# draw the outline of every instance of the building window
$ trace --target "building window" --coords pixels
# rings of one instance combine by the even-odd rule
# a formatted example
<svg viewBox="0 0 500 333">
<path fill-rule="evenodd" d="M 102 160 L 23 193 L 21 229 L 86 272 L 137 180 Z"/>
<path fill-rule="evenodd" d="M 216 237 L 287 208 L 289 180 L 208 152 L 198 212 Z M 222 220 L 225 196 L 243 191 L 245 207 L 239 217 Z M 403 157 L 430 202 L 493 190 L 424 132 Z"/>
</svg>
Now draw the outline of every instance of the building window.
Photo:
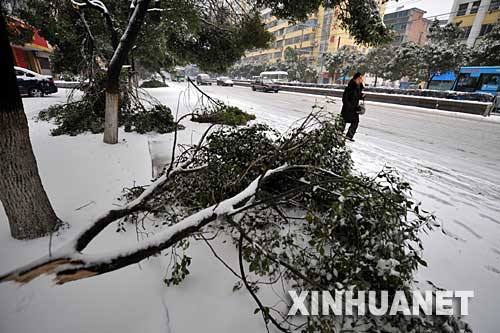
<svg viewBox="0 0 500 333">
<path fill-rule="evenodd" d="M 493 28 L 494 25 L 492 24 L 484 24 L 486 25 L 482 25 L 481 28 L 479 36 L 483 36 L 489 33 L 490 33 Z"/>
<path fill-rule="evenodd" d="M 489 10 L 492 11 L 499 10 L 500 8 L 500 0 L 492 0 L 491 4 L 490 5 Z"/>
<path fill-rule="evenodd" d="M 463 27 L 462 29 L 461 38 L 466 39 L 469 37 L 471 30 L 472 26 L 466 26 L 468 27 Z"/>
<path fill-rule="evenodd" d="M 286 28 L 286 33 L 289 33 L 294 32 L 300 29 L 301 28 L 296 25 L 291 26 Z"/>
<path fill-rule="evenodd" d="M 309 41 L 313 39 L 313 34 L 306 34 L 305 36 L 304 34 L 302 41 Z"/>
<path fill-rule="evenodd" d="M 300 54 L 311 54 L 313 52 L 313 48 L 309 47 L 307 48 L 301 48 L 297 50 L 299 53 Z"/>
<path fill-rule="evenodd" d="M 407 25 L 406 23 L 402 23 L 400 24 L 395 24 L 391 27 L 396 31 L 406 31 Z"/>
<path fill-rule="evenodd" d="M 297 37 L 293 38 L 286 39 L 285 44 L 286 45 L 294 44 L 300 42 L 300 39 L 297 39 Z"/>
<path fill-rule="evenodd" d="M 397 37 L 396 35 L 393 42 L 396 44 L 401 44 L 403 42 L 404 38 L 404 36 L 402 35 L 398 35 Z"/>
<path fill-rule="evenodd" d="M 286 39 L 285 44 L 286 45 L 296 44 L 299 43 L 309 41 L 313 39 L 313 34 L 305 34 L 307 35 L 299 36 L 295 37 Z"/>
<path fill-rule="evenodd" d="M 466 15 L 466 14 L 468 7 L 469 4 L 467 3 L 460 5 L 457 13 L 456 16 L 462 16 Z"/>
<path fill-rule="evenodd" d="M 482 1 L 474 1 L 471 8 L 470 13 L 470 14 L 474 14 L 478 12 L 481 2 Z"/>
</svg>

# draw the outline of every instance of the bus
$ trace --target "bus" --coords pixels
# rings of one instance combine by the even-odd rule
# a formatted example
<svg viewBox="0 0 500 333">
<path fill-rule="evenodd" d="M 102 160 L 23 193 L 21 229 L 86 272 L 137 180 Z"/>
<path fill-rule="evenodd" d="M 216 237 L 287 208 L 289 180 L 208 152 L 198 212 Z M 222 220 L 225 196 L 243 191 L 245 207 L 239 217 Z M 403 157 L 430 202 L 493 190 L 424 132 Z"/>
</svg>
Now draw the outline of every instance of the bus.
<svg viewBox="0 0 500 333">
<path fill-rule="evenodd" d="M 271 80 L 273 82 L 281 83 L 288 82 L 288 73 L 284 71 L 266 71 L 260 73 L 259 77 L 264 80 L 265 79 Z"/>
<path fill-rule="evenodd" d="M 500 66 L 482 66 L 480 67 L 463 67 L 461 68 L 453 86 L 452 90 L 457 91 L 466 92 L 487 93 L 496 96 L 496 107 L 499 108 L 500 92 Z"/>
</svg>

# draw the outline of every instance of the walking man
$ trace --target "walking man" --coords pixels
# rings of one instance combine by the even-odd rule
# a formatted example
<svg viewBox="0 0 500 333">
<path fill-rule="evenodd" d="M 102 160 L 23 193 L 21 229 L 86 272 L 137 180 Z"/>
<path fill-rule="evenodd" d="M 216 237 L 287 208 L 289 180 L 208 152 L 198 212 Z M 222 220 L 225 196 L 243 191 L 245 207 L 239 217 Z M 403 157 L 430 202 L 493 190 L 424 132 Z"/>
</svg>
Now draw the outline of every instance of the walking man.
<svg viewBox="0 0 500 333">
<path fill-rule="evenodd" d="M 350 123 L 346 136 L 348 140 L 352 141 L 357 129 L 359 122 L 359 117 L 358 110 L 360 109 L 359 104 L 360 99 L 365 97 L 363 93 L 362 94 L 364 75 L 358 72 L 352 78 L 349 82 L 348 85 L 344 91 L 342 99 L 343 104 L 342 108 L 341 115 L 344 121 L 344 130 L 347 123 Z"/>
</svg>

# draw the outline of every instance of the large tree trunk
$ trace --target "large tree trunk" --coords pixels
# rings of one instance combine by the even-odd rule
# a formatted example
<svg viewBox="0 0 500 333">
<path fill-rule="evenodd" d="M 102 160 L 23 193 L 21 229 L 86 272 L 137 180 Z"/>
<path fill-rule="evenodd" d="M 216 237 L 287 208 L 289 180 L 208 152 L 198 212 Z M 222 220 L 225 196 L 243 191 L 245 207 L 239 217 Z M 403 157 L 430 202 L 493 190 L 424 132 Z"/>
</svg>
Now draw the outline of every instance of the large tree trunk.
<svg viewBox="0 0 500 333">
<path fill-rule="evenodd" d="M 126 62 L 128 54 L 133 47 L 147 11 L 147 8 L 150 0 L 137 0 L 134 11 L 130 17 L 126 28 L 115 51 L 108 67 L 107 75 L 106 92 L 105 123 L 103 142 L 110 144 L 116 144 L 118 141 L 118 125 L 120 89 L 120 74 L 123 64 Z"/>
<path fill-rule="evenodd" d="M 54 231 L 58 225 L 58 219 L 51 205 L 40 178 L 35 157 L 33 153 L 29 135 L 28 123 L 18 89 L 14 68 L 13 58 L 8 36 L 4 13 L 0 10 L 0 66 L 0 70 L 3 74 L 2 79 L 6 84 L 0 91 L 0 198 L 9 221 L 12 237 L 19 239 L 30 239 L 43 236 Z"/>
</svg>

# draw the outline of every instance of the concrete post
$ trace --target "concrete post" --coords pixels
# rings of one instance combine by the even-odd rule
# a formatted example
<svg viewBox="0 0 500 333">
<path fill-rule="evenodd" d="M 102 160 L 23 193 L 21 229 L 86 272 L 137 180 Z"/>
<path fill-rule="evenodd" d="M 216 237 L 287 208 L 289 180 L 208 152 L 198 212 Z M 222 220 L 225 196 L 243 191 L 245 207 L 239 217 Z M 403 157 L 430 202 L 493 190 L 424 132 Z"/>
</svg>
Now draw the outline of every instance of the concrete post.
<svg viewBox="0 0 500 333">
<path fill-rule="evenodd" d="M 448 23 L 452 23 L 454 18 L 455 18 L 459 6 L 460 0 L 454 0 L 453 7 L 452 5 L 451 13 L 449 18 Z"/>
<path fill-rule="evenodd" d="M 478 38 L 481 30 L 482 23 L 488 11 L 489 7 L 491 3 L 491 0 L 482 0 L 480 4 L 479 10 L 477 13 L 472 27 L 468 38 L 466 43 L 468 47 L 473 47 L 477 38 Z"/>
</svg>

